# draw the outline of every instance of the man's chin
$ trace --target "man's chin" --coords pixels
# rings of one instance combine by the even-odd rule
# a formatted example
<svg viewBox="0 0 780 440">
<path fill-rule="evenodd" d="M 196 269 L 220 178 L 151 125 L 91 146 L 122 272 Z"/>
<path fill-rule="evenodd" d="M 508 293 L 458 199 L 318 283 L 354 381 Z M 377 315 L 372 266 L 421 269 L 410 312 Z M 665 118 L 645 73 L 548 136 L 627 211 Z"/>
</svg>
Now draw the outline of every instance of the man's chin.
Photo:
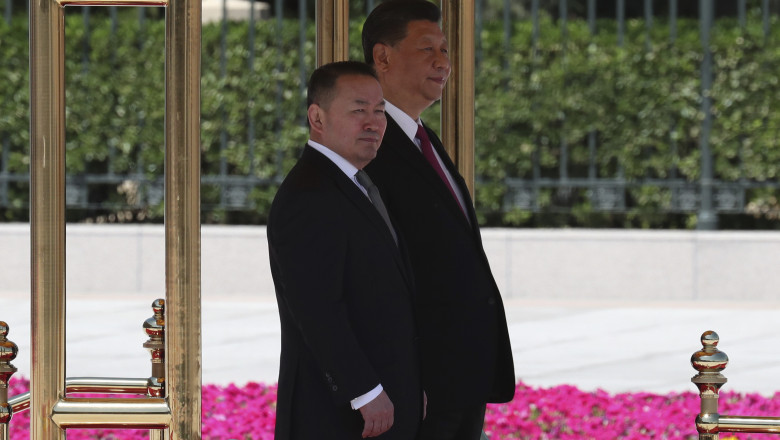
<svg viewBox="0 0 780 440">
<path fill-rule="evenodd" d="M 430 103 L 429 105 L 441 100 L 443 93 L 443 89 L 438 89 L 430 91 L 428 94 L 427 92 L 426 98 Z"/>
<path fill-rule="evenodd" d="M 377 145 L 377 146 L 365 152 L 364 156 L 362 158 L 363 160 L 370 161 L 376 158 L 378 149 L 379 149 L 379 145 Z"/>
</svg>

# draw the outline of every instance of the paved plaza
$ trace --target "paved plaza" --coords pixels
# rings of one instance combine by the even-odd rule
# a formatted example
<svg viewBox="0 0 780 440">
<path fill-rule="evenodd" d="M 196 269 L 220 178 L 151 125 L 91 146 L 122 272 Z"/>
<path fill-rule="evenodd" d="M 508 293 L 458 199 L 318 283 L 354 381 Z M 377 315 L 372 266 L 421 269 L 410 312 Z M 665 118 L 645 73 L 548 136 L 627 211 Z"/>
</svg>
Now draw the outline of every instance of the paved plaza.
<svg viewBox="0 0 780 440">
<path fill-rule="evenodd" d="M 646 303 L 538 302 L 510 300 L 506 305 L 515 360 L 516 377 L 529 385 L 547 387 L 570 383 L 584 390 L 602 389 L 612 393 L 638 391 L 659 393 L 695 391 L 690 379 L 695 373 L 689 362 L 691 354 L 700 348 L 699 337 L 704 330 L 715 330 L 721 337 L 720 348 L 729 355 L 730 362 L 723 374 L 729 379 L 723 391 L 758 392 L 768 396 L 780 389 L 780 352 L 775 334 L 780 306 L 776 303 L 750 303 L 738 302 L 710 303 L 705 307 L 700 303 Z M 240 384 L 251 381 L 273 383 L 277 379 L 280 333 L 276 305 L 273 300 L 230 297 L 223 300 L 205 299 L 202 308 L 203 384 Z M 142 346 L 146 338 L 141 323 L 153 314 L 150 306 L 153 299 L 107 298 L 99 300 L 93 295 L 67 299 L 67 376 L 144 377 L 150 373 L 149 354 Z M 19 345 L 19 355 L 14 363 L 19 369 L 18 375 L 30 376 L 30 302 L 26 297 L 0 297 L 0 320 L 5 320 L 10 326 L 9 338 Z"/>
</svg>

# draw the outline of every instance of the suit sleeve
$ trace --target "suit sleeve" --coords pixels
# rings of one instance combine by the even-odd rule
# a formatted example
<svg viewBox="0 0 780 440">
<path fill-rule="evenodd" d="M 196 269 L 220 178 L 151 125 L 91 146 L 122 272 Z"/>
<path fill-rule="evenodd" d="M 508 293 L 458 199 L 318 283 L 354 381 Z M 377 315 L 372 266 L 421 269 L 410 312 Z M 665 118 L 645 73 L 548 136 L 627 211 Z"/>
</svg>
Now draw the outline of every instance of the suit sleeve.
<svg viewBox="0 0 780 440">
<path fill-rule="evenodd" d="M 323 383 L 330 388 L 335 403 L 348 405 L 351 400 L 370 391 L 381 382 L 361 348 L 355 335 L 345 297 L 344 272 L 351 270 L 349 260 L 360 256 L 351 256 L 348 251 L 349 223 L 338 209 L 319 194 L 309 194 L 289 201 L 280 215 L 269 220 L 269 240 L 271 252 L 282 281 L 280 297 L 291 315 L 305 342 L 321 370 Z"/>
</svg>

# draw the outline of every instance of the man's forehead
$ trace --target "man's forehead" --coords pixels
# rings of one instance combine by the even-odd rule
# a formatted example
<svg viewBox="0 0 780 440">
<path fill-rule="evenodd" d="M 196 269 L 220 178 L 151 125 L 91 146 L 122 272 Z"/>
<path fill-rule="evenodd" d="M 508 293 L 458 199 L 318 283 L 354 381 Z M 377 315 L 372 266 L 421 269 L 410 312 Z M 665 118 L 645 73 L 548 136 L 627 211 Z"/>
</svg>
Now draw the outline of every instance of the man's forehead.
<svg viewBox="0 0 780 440">
<path fill-rule="evenodd" d="M 425 33 L 417 36 L 418 41 L 429 42 L 441 42 L 447 45 L 447 38 L 441 33 Z"/>
<path fill-rule="evenodd" d="M 384 103 L 383 95 L 381 86 L 377 80 L 370 76 L 357 75 L 350 78 L 346 76 L 341 77 L 344 81 L 340 81 L 338 85 L 339 90 L 338 95 L 347 101 L 360 104 L 378 105 L 380 103 Z"/>
<path fill-rule="evenodd" d="M 419 39 L 426 38 L 434 40 L 447 40 L 441 28 L 438 23 L 425 20 L 416 20 L 408 23 L 407 28 L 407 37 L 412 36 Z"/>
</svg>

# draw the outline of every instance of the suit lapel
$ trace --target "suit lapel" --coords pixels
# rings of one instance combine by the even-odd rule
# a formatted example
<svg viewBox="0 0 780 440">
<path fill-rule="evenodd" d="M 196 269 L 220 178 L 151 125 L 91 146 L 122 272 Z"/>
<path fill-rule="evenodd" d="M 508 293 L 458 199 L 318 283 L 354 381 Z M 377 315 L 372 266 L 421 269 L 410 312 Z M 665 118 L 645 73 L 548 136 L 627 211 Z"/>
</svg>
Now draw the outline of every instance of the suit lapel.
<svg viewBox="0 0 780 440">
<path fill-rule="evenodd" d="M 414 143 L 403 131 L 390 115 L 386 115 L 388 123 L 385 135 L 388 145 L 392 145 L 395 149 L 439 195 L 440 199 L 445 200 L 445 205 L 452 211 L 453 215 L 461 219 L 463 224 L 467 229 L 472 230 L 472 225 L 476 225 L 473 207 L 469 193 L 464 181 L 447 154 L 438 136 L 430 130 L 425 128 L 433 146 L 458 187 L 464 199 L 468 220 L 464 214 L 458 202 L 433 168 L 427 161 Z"/>
<path fill-rule="evenodd" d="M 457 185 L 464 200 L 466 213 L 471 227 L 478 231 L 477 222 L 473 201 L 466 183 L 447 153 L 439 137 L 431 130 L 426 127 L 425 129 L 429 137 L 434 148 Z M 456 207 L 461 208 L 457 202 Z"/>
<path fill-rule="evenodd" d="M 313 166 L 321 170 L 327 175 L 342 194 L 363 213 L 368 220 L 379 232 L 388 246 L 392 246 L 394 258 L 400 269 L 406 281 L 411 288 L 412 284 L 407 267 L 401 257 L 399 246 L 395 242 L 386 224 L 370 200 L 333 162 L 310 146 L 306 145 L 303 152 L 300 160 L 311 162 Z M 399 245 L 401 238 L 400 233 L 399 236 Z"/>
</svg>

